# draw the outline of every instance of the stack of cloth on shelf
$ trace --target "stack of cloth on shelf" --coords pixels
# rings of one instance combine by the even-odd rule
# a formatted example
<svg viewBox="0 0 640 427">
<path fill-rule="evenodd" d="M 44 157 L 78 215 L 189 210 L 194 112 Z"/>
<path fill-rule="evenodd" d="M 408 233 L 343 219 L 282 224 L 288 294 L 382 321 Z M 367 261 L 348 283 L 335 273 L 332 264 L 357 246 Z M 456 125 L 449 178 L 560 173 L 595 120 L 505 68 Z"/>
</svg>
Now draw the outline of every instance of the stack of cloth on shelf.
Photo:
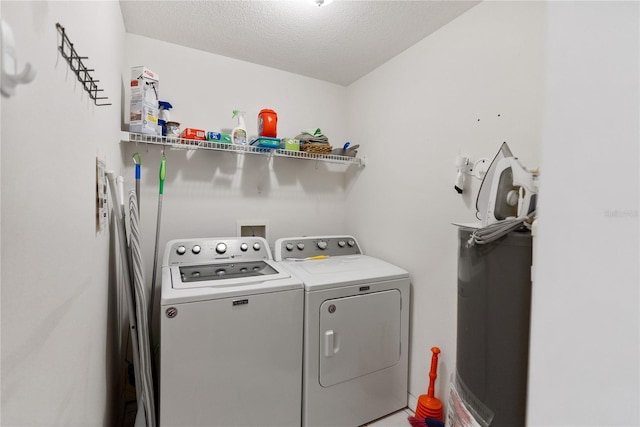
<svg viewBox="0 0 640 427">
<path fill-rule="evenodd" d="M 300 150 L 308 153 L 325 154 L 331 153 L 332 147 L 329 143 L 328 137 L 323 134 L 320 128 L 316 128 L 308 130 L 304 130 L 294 138 L 300 141 Z"/>
<path fill-rule="evenodd" d="M 300 131 L 302 132 L 294 138 L 299 140 L 301 144 L 310 143 L 325 144 L 329 144 L 328 138 L 322 132 L 320 128 L 313 129 Z"/>
</svg>

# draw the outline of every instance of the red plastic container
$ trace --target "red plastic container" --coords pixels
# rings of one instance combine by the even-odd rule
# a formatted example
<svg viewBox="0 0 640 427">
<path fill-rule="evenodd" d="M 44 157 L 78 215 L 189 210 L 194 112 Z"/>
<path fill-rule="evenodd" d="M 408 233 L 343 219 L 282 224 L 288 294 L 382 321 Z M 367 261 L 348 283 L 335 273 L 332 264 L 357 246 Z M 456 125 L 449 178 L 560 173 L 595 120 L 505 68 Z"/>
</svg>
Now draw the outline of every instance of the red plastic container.
<svg viewBox="0 0 640 427">
<path fill-rule="evenodd" d="M 258 116 L 258 125 L 259 135 L 272 138 L 277 138 L 277 113 L 270 109 L 262 109 Z"/>
</svg>

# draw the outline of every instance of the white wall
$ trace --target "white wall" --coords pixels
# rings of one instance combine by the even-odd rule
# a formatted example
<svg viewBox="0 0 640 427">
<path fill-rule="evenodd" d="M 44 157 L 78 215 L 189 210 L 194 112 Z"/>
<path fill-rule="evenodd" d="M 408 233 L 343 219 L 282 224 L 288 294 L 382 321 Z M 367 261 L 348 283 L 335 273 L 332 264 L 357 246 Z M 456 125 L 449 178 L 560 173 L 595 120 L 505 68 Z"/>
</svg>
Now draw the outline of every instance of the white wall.
<svg viewBox="0 0 640 427">
<path fill-rule="evenodd" d="M 640 397 L 639 226 L 639 172 L 640 111 L 639 102 L 640 11 L 638 2 L 559 2 L 548 5 L 544 115 L 539 233 L 536 250 L 536 276 L 533 289 L 528 426 L 640 426 Z"/>
<path fill-rule="evenodd" d="M 116 304 L 110 258 L 109 231 L 97 233 L 95 223 L 95 183 L 96 155 L 102 156 L 110 167 L 119 169 L 121 165 L 118 143 L 121 92 L 119 79 L 121 67 L 124 30 L 118 2 L 3 2 L 1 17 L 13 27 L 20 63 L 31 62 L 38 71 L 34 83 L 18 87 L 16 97 L 1 99 L 2 197 L 2 254 L 1 349 L 2 426 L 109 426 L 115 424 L 114 394 L 117 381 L 115 364 L 116 332 Z M 90 57 L 86 61 L 113 106 L 95 107 L 57 51 L 56 21 L 65 27 L 79 54 Z"/>
<path fill-rule="evenodd" d="M 460 197 L 454 190 L 455 169 L 454 160 L 458 152 L 476 159 L 483 157 L 493 158 L 504 140 L 527 167 L 538 166 L 542 123 L 542 98 L 545 3 L 487 2 L 477 6 L 349 87 L 349 114 L 353 141 L 361 143 L 367 159 L 366 169 L 351 188 L 348 197 L 347 229 L 361 238 L 367 253 L 387 259 L 407 269 L 411 273 L 413 294 L 411 323 L 410 392 L 414 398 L 426 393 L 432 345 L 442 349 L 436 393 L 441 400 L 446 399 L 450 374 L 455 370 L 457 290 L 457 230 L 450 222 L 474 222 L 475 198 L 480 181 L 468 179 L 465 193 Z"/>
<path fill-rule="evenodd" d="M 266 220 L 269 241 L 286 236 L 338 233 L 345 233 L 345 186 L 361 172 L 347 174 L 344 166 L 305 160 L 246 155 L 209 151 L 167 150 L 167 172 L 164 192 L 159 254 L 163 253 L 166 242 L 172 239 L 191 237 L 236 236 L 237 220 Z M 341 145 L 347 140 L 346 87 L 127 33 L 122 83 L 128 85 L 133 66 L 144 65 L 160 75 L 159 93 L 161 99 L 172 103 L 171 119 L 181 123 L 181 128 L 189 127 L 229 133 L 236 123 L 231 110 L 245 110 L 248 135 L 257 136 L 257 115 L 262 108 L 271 108 L 278 113 L 278 137 L 295 137 L 301 130 L 320 127 L 333 145 Z M 147 276 L 151 283 L 158 199 L 158 171 L 161 153 L 159 147 L 122 143 L 123 162 L 128 166 L 124 173 L 127 188 L 134 187 L 133 152 L 142 154 L 141 202 L 143 243 Z M 124 123 L 128 122 L 128 104 L 130 95 L 128 86 L 125 91 Z"/>
</svg>

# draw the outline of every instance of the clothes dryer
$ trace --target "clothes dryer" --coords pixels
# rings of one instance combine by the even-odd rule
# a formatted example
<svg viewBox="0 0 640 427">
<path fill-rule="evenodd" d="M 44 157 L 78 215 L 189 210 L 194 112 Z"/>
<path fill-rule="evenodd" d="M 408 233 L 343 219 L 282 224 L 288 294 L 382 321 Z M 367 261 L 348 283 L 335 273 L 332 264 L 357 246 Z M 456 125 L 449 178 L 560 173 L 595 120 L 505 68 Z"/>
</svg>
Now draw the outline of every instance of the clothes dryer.
<svg viewBox="0 0 640 427">
<path fill-rule="evenodd" d="M 256 237 L 237 238 L 209 238 L 173 240 L 166 245 L 162 268 L 160 368 L 160 426 L 301 426 L 303 290 L 301 282 L 273 261 L 266 240 Z"/>
<path fill-rule="evenodd" d="M 274 249 L 276 261 L 304 283 L 304 347 L 302 425 L 307 427 L 318 426 L 359 426 L 407 406 L 408 388 L 408 339 L 410 284 L 408 272 L 383 260 L 363 255 L 355 238 L 351 236 L 285 237 L 277 240 Z"/>
</svg>

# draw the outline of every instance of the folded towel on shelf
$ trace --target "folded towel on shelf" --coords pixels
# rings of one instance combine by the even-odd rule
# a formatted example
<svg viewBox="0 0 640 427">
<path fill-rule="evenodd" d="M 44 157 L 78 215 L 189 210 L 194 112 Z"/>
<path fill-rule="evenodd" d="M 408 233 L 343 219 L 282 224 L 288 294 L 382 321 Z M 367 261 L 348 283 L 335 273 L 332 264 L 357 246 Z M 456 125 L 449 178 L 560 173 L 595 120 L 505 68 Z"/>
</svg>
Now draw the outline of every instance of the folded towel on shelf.
<svg viewBox="0 0 640 427">
<path fill-rule="evenodd" d="M 301 131 L 301 133 L 305 133 L 308 134 L 318 137 L 324 136 L 320 128 L 312 128 L 314 129 L 310 129 Z"/>
<path fill-rule="evenodd" d="M 318 144 L 329 144 L 329 140 L 322 132 L 320 128 L 313 129 L 300 131 L 302 132 L 294 138 L 299 140 L 301 144 L 309 143 Z"/>
<path fill-rule="evenodd" d="M 317 137 L 307 134 L 302 133 L 298 135 L 294 138 L 299 140 L 301 144 L 308 143 L 329 144 L 328 138 L 325 136 Z"/>
</svg>

